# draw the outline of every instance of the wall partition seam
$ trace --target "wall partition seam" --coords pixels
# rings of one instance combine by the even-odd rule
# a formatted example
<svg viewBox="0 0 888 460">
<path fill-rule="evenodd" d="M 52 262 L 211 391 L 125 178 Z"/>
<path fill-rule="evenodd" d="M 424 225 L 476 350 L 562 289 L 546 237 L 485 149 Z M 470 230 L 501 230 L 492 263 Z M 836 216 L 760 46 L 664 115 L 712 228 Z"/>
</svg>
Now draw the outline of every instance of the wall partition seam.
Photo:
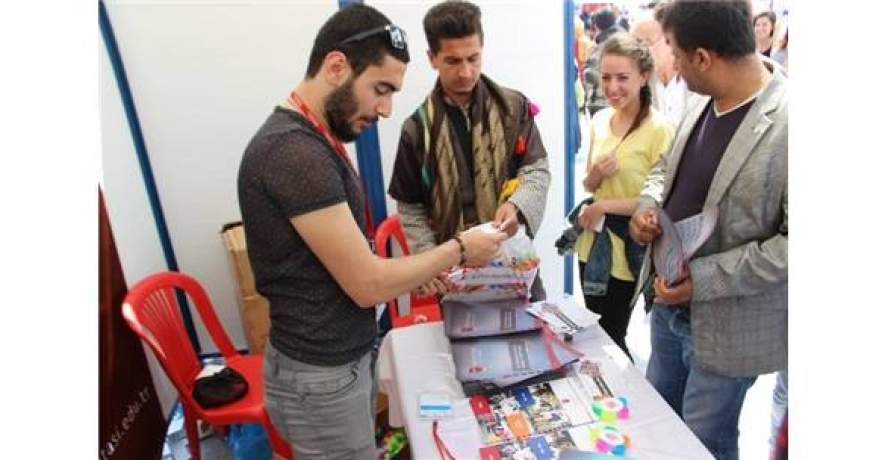
<svg viewBox="0 0 888 460">
<path fill-rule="evenodd" d="M 565 112 L 564 155 L 565 179 L 563 184 L 564 190 L 564 212 L 565 218 L 573 208 L 575 199 L 574 194 L 575 158 L 579 145 L 577 134 L 579 130 L 578 108 L 576 106 L 576 99 L 574 82 L 578 74 L 574 66 L 574 4 L 573 0 L 564 0 L 564 101 Z M 564 293 L 573 294 L 573 256 L 569 254 L 564 257 Z"/>
</svg>

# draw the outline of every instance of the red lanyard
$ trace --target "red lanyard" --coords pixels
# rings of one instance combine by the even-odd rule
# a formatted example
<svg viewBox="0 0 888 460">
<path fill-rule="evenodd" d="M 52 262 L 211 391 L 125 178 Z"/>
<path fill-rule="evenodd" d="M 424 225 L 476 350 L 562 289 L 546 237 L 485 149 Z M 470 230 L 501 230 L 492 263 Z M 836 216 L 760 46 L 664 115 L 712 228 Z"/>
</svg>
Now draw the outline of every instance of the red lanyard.
<svg viewBox="0 0 888 460">
<path fill-rule="evenodd" d="M 538 324 L 541 324 L 541 330 L 544 341 L 546 352 L 551 366 L 553 370 L 561 366 L 561 362 L 555 352 L 554 347 L 556 343 L 573 355 L 578 358 L 584 355 L 574 348 L 568 345 L 563 341 L 552 331 L 548 325 L 538 318 L 536 320 Z"/>
<path fill-rule="evenodd" d="M 298 109 L 308 120 L 316 131 L 323 136 L 334 149 L 338 155 L 345 161 L 356 180 L 361 183 L 363 194 L 363 200 L 366 225 L 365 233 L 368 239 L 372 239 L 375 232 L 371 212 L 367 198 L 366 188 L 360 180 L 359 175 L 349 158 L 342 142 L 331 134 L 325 125 L 320 122 L 307 105 L 294 90 L 288 98 L 288 102 L 291 106 Z"/>
<path fill-rule="evenodd" d="M 437 449 L 439 453 L 444 460 L 454 460 L 455 458 L 449 450 L 441 437 L 440 437 L 438 429 L 438 420 L 433 421 L 433 439 L 435 443 Z"/>
</svg>

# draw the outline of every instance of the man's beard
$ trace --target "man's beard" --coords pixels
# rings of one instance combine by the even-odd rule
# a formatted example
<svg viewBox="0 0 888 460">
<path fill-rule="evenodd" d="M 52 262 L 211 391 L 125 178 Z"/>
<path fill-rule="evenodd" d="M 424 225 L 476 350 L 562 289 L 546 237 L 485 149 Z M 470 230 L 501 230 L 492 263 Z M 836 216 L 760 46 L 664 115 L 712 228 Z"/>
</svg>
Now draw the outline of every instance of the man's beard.
<svg viewBox="0 0 888 460">
<path fill-rule="evenodd" d="M 359 136 L 360 132 L 356 132 L 352 127 L 349 121 L 358 111 L 358 106 L 356 98 L 354 94 L 354 78 L 350 78 L 347 82 L 335 90 L 326 98 L 324 103 L 325 117 L 334 136 L 344 143 L 352 142 Z M 370 124 L 378 120 L 375 118 L 361 117 L 361 119 L 366 121 Z"/>
</svg>

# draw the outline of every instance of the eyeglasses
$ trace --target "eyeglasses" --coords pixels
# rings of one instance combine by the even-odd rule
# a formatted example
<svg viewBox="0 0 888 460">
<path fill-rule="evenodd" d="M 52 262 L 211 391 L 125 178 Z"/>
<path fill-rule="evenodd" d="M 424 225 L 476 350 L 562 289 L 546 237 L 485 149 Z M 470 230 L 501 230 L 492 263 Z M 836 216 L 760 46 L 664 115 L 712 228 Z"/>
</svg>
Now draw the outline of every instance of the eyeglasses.
<svg viewBox="0 0 888 460">
<path fill-rule="evenodd" d="M 385 32 L 388 32 L 389 44 L 394 48 L 400 50 L 406 49 L 407 43 L 406 33 L 399 27 L 393 24 L 390 24 L 385 26 L 376 28 L 353 35 L 339 42 L 335 47 L 339 47 L 351 43 L 360 41 L 377 34 Z"/>
</svg>

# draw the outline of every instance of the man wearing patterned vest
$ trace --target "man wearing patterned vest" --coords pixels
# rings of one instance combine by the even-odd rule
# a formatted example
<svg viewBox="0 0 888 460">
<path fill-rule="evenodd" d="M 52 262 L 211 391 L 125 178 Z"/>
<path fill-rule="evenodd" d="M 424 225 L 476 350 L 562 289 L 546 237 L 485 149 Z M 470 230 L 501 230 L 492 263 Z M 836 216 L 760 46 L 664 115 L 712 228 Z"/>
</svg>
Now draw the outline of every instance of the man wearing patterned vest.
<svg viewBox="0 0 888 460">
<path fill-rule="evenodd" d="M 510 235 L 514 235 L 522 223 L 532 238 L 538 230 L 544 213 L 550 178 L 545 150 L 533 118 L 538 110 L 523 94 L 498 85 L 481 73 L 483 41 L 480 9 L 470 2 L 449 0 L 435 6 L 426 13 L 423 23 L 429 49 L 427 53 L 431 65 L 439 73 L 436 85 L 419 107 L 403 124 L 389 194 L 397 201 L 401 222 L 413 253 L 423 252 L 475 225 L 491 221 Z M 443 293 L 447 288 L 437 278 L 422 288 L 425 293 Z M 532 298 L 541 299 L 546 297 L 538 276 L 531 290 Z"/>
</svg>

